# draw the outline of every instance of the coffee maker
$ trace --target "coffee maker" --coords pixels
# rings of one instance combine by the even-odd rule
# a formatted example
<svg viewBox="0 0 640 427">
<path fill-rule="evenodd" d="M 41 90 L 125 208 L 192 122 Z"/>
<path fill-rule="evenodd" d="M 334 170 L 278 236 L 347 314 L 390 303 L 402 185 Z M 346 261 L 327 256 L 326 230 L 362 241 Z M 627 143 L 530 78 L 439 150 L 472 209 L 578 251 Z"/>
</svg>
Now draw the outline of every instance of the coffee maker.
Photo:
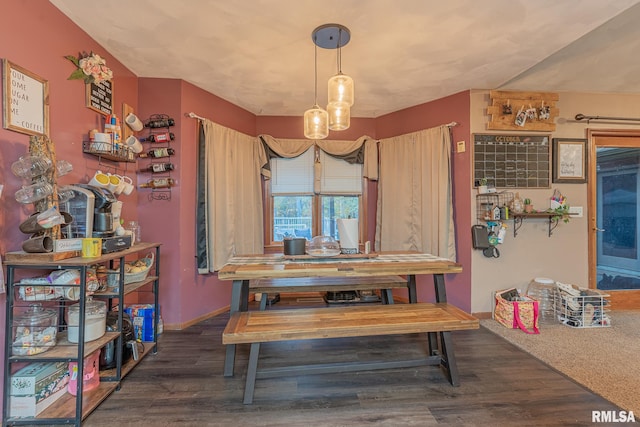
<svg viewBox="0 0 640 427">
<path fill-rule="evenodd" d="M 76 184 L 80 187 L 92 192 L 94 196 L 93 217 L 93 224 L 92 237 L 106 238 L 114 236 L 113 217 L 111 209 L 113 203 L 117 201 L 115 197 L 111 191 L 105 188 L 101 188 L 85 184 Z"/>
</svg>

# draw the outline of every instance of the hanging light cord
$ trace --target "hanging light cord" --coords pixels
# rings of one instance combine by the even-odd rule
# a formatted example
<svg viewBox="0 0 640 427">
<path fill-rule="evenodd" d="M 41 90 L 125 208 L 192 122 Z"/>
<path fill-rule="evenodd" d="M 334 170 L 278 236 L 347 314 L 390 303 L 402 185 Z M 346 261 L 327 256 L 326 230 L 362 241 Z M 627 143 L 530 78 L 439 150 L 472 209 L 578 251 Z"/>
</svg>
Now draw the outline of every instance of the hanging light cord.
<svg viewBox="0 0 640 427">
<path fill-rule="evenodd" d="M 337 58 L 338 74 L 342 74 L 341 67 L 341 39 L 342 29 L 339 29 L 338 43 L 337 46 Z"/>
<path fill-rule="evenodd" d="M 317 40 L 317 36 L 314 36 L 314 106 L 318 106 L 317 99 Z"/>
</svg>

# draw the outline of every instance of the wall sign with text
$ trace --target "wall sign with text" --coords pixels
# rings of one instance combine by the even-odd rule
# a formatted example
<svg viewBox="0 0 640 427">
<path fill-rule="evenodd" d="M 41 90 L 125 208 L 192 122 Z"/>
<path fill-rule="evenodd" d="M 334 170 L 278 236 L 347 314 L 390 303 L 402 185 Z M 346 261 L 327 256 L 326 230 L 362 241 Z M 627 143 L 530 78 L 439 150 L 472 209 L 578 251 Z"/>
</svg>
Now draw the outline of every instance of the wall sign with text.
<svg viewBox="0 0 640 427">
<path fill-rule="evenodd" d="M 49 96 L 48 81 L 29 71 L 5 59 L 3 63 L 3 128 L 31 135 L 44 136 L 49 136 Z"/>
<path fill-rule="evenodd" d="M 95 83 L 86 84 L 86 106 L 101 114 L 108 116 L 113 113 L 113 83 L 108 79 L 97 84 Z"/>
</svg>

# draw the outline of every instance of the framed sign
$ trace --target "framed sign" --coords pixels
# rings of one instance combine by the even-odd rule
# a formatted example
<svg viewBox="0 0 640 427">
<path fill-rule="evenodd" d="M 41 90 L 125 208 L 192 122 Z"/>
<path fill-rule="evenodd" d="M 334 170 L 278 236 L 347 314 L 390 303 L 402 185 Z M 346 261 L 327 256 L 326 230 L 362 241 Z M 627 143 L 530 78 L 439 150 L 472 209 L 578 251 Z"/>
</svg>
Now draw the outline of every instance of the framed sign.
<svg viewBox="0 0 640 427">
<path fill-rule="evenodd" d="M 587 139 L 581 139 L 553 138 L 553 170 L 552 179 L 554 183 L 585 183 L 587 180 L 587 153 L 586 149 Z"/>
<path fill-rule="evenodd" d="M 49 94 L 48 81 L 29 71 L 5 59 L 3 63 L 3 128 L 31 135 L 44 136 L 49 136 Z"/>
<path fill-rule="evenodd" d="M 86 84 L 86 106 L 95 111 L 106 116 L 113 114 L 113 84 L 111 80 L 106 80 L 99 83 L 90 83 Z"/>
</svg>

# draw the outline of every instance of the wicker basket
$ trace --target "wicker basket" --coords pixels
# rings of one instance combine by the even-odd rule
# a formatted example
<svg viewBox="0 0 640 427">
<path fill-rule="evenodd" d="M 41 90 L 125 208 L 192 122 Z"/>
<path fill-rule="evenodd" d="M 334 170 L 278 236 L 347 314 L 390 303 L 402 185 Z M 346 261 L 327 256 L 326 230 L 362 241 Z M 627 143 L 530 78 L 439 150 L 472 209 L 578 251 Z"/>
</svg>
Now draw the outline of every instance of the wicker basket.
<svg viewBox="0 0 640 427">
<path fill-rule="evenodd" d="M 145 261 L 146 267 L 143 271 L 134 273 L 124 273 L 124 285 L 136 282 L 143 281 L 147 276 L 150 270 L 150 269 L 154 262 L 154 257 L 155 257 L 154 253 L 150 253 L 145 257 L 140 260 Z"/>
</svg>

